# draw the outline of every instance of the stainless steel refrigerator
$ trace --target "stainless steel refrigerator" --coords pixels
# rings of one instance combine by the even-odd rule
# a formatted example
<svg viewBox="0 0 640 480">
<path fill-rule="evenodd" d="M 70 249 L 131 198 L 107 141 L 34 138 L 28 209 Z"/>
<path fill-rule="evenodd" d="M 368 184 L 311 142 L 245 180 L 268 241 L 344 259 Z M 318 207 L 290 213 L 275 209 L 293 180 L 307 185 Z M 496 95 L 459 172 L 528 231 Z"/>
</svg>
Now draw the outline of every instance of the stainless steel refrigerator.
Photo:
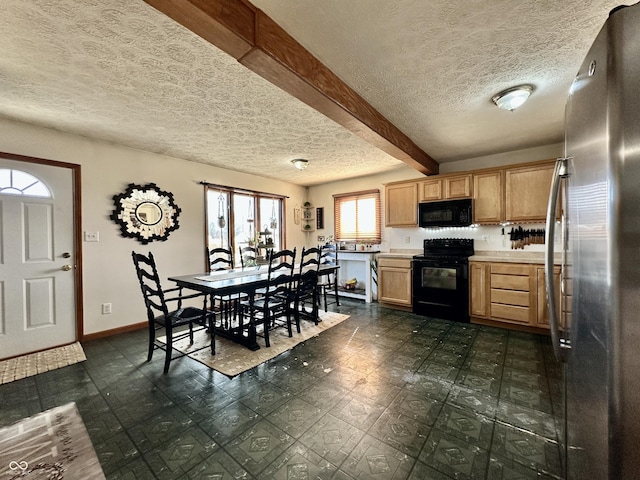
<svg viewBox="0 0 640 480">
<path fill-rule="evenodd" d="M 613 9 L 588 53 L 573 83 L 566 107 L 565 158 L 557 161 L 548 212 L 546 251 L 547 297 L 552 326 L 552 339 L 556 355 L 564 364 L 563 420 L 560 426 L 564 468 L 567 480 L 640 479 L 640 4 Z M 554 257 L 562 256 L 561 292 L 556 295 L 552 286 Z"/>
</svg>

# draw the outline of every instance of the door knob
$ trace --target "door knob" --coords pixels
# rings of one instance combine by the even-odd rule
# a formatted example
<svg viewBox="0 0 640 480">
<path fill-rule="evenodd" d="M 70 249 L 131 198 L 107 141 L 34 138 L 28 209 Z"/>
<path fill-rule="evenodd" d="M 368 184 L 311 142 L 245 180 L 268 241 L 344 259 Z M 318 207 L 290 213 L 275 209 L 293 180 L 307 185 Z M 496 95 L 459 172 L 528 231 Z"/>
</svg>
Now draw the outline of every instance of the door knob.
<svg viewBox="0 0 640 480">
<path fill-rule="evenodd" d="M 61 258 L 70 258 L 71 256 L 72 255 L 68 252 L 64 252 L 61 256 L 63 257 Z"/>
<path fill-rule="evenodd" d="M 63 265 L 62 268 L 63 271 L 70 271 L 72 269 L 72 265 L 66 264 L 67 265 Z"/>
</svg>

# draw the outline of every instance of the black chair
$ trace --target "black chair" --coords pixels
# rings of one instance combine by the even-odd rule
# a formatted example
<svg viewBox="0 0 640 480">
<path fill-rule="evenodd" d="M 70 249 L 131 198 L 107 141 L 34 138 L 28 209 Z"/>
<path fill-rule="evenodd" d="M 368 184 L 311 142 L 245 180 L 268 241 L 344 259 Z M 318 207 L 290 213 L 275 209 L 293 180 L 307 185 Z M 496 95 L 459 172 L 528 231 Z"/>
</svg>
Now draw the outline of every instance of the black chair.
<svg viewBox="0 0 640 480">
<path fill-rule="evenodd" d="M 172 357 L 173 342 L 188 337 L 192 345 L 194 341 L 194 332 L 201 330 L 208 330 L 210 337 L 210 345 L 212 355 L 215 355 L 215 339 L 214 312 L 207 309 L 207 296 L 201 293 L 185 295 L 182 294 L 182 288 L 178 287 L 162 290 L 154 258 L 152 252 L 147 256 L 134 252 L 132 256 L 143 296 L 147 312 L 149 332 L 149 345 L 147 362 L 151 360 L 155 349 L 165 350 L 164 374 L 168 372 L 171 360 L 187 355 L 186 353 L 181 353 Z M 203 298 L 203 308 L 191 307 L 182 307 L 182 301 L 196 298 Z M 159 342 L 156 337 L 156 331 L 165 329 L 166 343 Z M 176 308 L 171 310 L 167 307 L 169 302 L 176 302 Z M 206 345 L 191 352 L 202 350 L 210 347 Z M 166 294 L 176 295 L 167 299 Z"/>
<path fill-rule="evenodd" d="M 317 326 L 318 322 L 319 295 L 318 286 L 318 271 L 320 264 L 321 251 L 318 247 L 313 247 L 308 249 L 303 248 L 301 255 L 301 260 L 295 284 L 294 312 L 297 332 L 300 333 L 300 319 L 304 318 L 312 320 Z"/>
<path fill-rule="evenodd" d="M 267 283 L 263 296 L 258 297 L 254 296 L 247 301 L 241 302 L 241 323 L 244 324 L 244 317 L 248 314 L 250 324 L 255 326 L 262 324 L 263 328 L 262 333 L 256 334 L 264 337 L 266 347 L 270 347 L 269 331 L 277 327 L 287 327 L 288 337 L 292 337 L 291 304 L 294 299 L 294 293 L 292 287 L 294 276 L 296 249 L 292 250 L 270 251 Z"/>
<path fill-rule="evenodd" d="M 241 267 L 244 268 L 248 266 L 253 266 L 257 265 L 258 252 L 256 248 L 249 246 L 244 247 L 239 247 L 240 259 L 241 263 Z"/>
<path fill-rule="evenodd" d="M 229 328 L 230 324 L 237 317 L 237 305 L 240 298 L 228 295 L 224 296 L 211 296 L 210 308 L 220 315 L 220 322 L 224 322 L 223 328 Z M 226 248 L 219 247 L 211 249 L 206 249 L 209 273 L 210 272 L 234 269 L 234 261 L 232 251 Z"/>
<path fill-rule="evenodd" d="M 206 249 L 207 256 L 208 260 L 208 268 L 210 272 L 214 271 L 225 270 L 234 268 L 234 261 L 233 256 L 231 250 L 224 248 L 218 247 L 211 249 Z"/>
<path fill-rule="evenodd" d="M 321 273 L 319 277 L 318 286 L 319 295 L 323 297 L 325 313 L 329 304 L 335 303 L 338 307 L 340 304 L 338 290 L 338 280 L 336 271 L 332 271 L 327 273 Z M 326 244 L 321 247 L 321 252 L 320 265 L 338 265 L 338 251 L 335 244 Z M 336 301 L 328 302 L 327 299 L 327 295 L 330 294 L 332 289 Z"/>
</svg>

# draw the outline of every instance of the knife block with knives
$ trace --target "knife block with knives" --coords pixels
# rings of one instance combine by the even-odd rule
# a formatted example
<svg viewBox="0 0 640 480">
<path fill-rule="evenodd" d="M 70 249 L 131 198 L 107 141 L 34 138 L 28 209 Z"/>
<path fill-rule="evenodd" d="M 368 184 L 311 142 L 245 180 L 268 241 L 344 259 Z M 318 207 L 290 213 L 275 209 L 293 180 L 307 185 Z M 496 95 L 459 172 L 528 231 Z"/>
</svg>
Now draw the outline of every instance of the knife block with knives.
<svg viewBox="0 0 640 480">
<path fill-rule="evenodd" d="M 545 229 L 524 229 L 520 226 L 516 228 L 512 228 L 509 233 L 509 237 L 511 244 L 511 249 L 524 249 L 525 246 L 535 244 L 545 244 Z"/>
</svg>

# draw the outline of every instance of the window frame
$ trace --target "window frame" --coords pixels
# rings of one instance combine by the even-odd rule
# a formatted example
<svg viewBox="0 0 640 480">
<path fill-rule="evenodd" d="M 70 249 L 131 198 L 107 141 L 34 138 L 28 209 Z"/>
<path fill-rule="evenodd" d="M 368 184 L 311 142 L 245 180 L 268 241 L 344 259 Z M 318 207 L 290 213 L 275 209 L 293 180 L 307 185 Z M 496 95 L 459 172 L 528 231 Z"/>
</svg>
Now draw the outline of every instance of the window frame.
<svg viewBox="0 0 640 480">
<path fill-rule="evenodd" d="M 11 168 L 0 168 L 0 182 L 7 181 L 7 183 L 0 183 L 0 195 L 23 196 L 37 198 L 52 198 L 51 190 L 45 182 L 31 173 L 23 170 Z M 27 181 L 31 183 L 23 183 Z"/>
<path fill-rule="evenodd" d="M 381 211 L 380 189 L 362 191 L 345 193 L 333 195 L 334 201 L 334 233 L 335 241 L 350 243 L 379 244 L 382 240 Z M 362 201 L 370 200 L 374 198 L 374 219 L 375 225 L 373 231 L 363 234 L 359 228 L 359 218 L 358 203 Z M 355 224 L 352 231 L 348 231 L 343 228 L 343 220 L 342 215 L 345 204 L 355 201 Z"/>
<path fill-rule="evenodd" d="M 238 241 L 235 234 L 236 228 L 235 209 L 235 195 L 252 198 L 253 220 L 252 236 L 255 240 L 264 225 L 269 225 L 272 211 L 266 213 L 266 218 L 262 214 L 260 206 L 262 200 L 269 200 L 277 202 L 275 209 L 276 213 L 279 217 L 277 231 L 277 237 L 273 244 L 285 249 L 286 229 L 285 220 L 286 196 L 275 194 L 206 183 L 202 182 L 204 186 L 205 220 L 205 247 L 209 249 L 215 246 L 210 243 L 211 235 L 210 227 L 212 222 L 218 222 L 218 195 L 226 195 L 226 203 L 224 207 L 226 216 L 226 224 L 224 228 L 226 232 L 226 243 L 233 253 L 236 268 L 240 266 L 239 250 L 240 246 L 248 245 L 249 241 Z"/>
</svg>

